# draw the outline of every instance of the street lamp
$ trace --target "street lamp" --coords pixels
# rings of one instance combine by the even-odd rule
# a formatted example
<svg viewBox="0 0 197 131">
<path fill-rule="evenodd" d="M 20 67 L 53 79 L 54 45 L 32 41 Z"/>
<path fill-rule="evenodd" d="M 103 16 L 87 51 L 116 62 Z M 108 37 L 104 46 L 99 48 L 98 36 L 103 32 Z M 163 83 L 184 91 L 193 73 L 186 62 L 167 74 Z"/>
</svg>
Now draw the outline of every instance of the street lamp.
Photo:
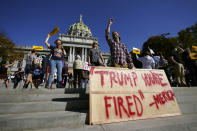
<svg viewBox="0 0 197 131">
<path fill-rule="evenodd" d="M 170 33 L 163 33 L 159 36 L 164 37 L 168 35 L 170 35 Z"/>
</svg>

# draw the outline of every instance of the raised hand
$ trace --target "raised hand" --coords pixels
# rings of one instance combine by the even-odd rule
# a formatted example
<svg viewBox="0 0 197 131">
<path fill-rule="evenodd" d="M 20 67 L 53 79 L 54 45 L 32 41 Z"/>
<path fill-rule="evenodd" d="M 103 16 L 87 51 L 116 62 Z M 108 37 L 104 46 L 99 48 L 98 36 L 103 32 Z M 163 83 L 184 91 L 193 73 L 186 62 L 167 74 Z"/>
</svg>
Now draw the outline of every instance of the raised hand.
<svg viewBox="0 0 197 131">
<path fill-rule="evenodd" d="M 111 18 L 110 17 L 109 24 L 112 24 L 114 20 L 115 19 Z"/>
</svg>

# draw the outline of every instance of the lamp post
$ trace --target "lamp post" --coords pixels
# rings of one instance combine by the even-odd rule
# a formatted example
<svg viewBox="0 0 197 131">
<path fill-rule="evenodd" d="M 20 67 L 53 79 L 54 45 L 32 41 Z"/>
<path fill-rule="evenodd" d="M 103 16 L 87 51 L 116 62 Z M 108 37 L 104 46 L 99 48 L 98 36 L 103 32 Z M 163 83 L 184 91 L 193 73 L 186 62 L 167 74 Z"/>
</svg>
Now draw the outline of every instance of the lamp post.
<svg viewBox="0 0 197 131">
<path fill-rule="evenodd" d="M 170 35 L 170 33 L 163 33 L 159 36 L 164 37 L 168 35 Z"/>
</svg>

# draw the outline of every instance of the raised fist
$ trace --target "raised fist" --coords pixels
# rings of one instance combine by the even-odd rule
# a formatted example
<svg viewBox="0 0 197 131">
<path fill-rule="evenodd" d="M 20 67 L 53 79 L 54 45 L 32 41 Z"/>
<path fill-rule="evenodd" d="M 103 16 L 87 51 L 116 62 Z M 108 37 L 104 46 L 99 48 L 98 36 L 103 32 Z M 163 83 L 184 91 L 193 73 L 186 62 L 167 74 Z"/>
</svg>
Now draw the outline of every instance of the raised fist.
<svg viewBox="0 0 197 131">
<path fill-rule="evenodd" d="M 110 17 L 109 24 L 112 24 L 114 20 L 115 19 L 111 18 Z"/>
</svg>

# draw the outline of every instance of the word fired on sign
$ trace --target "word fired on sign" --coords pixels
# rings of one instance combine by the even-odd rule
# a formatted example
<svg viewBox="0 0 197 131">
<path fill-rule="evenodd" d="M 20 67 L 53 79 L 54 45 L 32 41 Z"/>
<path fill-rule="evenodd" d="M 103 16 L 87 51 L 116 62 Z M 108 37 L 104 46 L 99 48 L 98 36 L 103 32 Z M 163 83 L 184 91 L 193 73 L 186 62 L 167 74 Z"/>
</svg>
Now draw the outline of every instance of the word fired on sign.
<svg viewBox="0 0 197 131">
<path fill-rule="evenodd" d="M 116 122 L 132 120 L 144 119 L 160 117 L 165 117 L 169 116 L 182 115 L 178 105 L 174 94 L 171 88 L 167 78 L 163 70 L 130 69 L 110 67 L 96 67 L 92 66 L 90 69 L 90 107 L 89 105 L 90 111 L 90 124 L 98 124 Z"/>
</svg>

